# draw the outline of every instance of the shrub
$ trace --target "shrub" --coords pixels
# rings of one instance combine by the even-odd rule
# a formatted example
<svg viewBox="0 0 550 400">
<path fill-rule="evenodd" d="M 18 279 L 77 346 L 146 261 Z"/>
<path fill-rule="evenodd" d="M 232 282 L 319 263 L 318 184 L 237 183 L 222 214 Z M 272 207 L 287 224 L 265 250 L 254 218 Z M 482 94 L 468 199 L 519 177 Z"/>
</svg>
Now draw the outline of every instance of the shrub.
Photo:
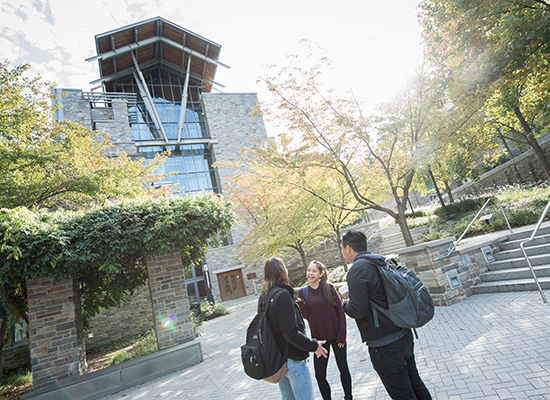
<svg viewBox="0 0 550 400">
<path fill-rule="evenodd" d="M 109 365 L 116 365 L 121 363 L 132 358 L 128 353 L 126 350 L 119 350 L 110 357 L 109 361 Z"/>
<path fill-rule="evenodd" d="M 454 216 L 468 212 L 474 211 L 478 211 L 485 203 L 490 197 L 480 197 L 476 198 L 463 199 L 457 202 L 450 203 L 446 205 L 447 210 L 451 216 Z M 444 218 L 444 213 L 442 207 L 438 207 L 434 210 L 434 214 L 440 218 Z"/>
<path fill-rule="evenodd" d="M 421 210 L 415 210 L 413 214 L 413 212 L 406 212 L 405 215 L 406 218 L 414 218 L 425 217 L 428 215 L 425 211 Z"/>
<path fill-rule="evenodd" d="M 215 305 L 204 301 L 201 305 L 201 310 L 202 320 L 205 321 L 209 320 L 225 315 L 229 314 L 229 312 L 224 306 L 219 304 Z"/>
<path fill-rule="evenodd" d="M 200 332 L 199 329 L 202 324 L 202 319 L 199 317 L 193 312 L 191 312 L 191 319 L 193 330 L 194 336 L 195 338 L 200 336 Z"/>
<path fill-rule="evenodd" d="M 343 266 L 340 266 L 327 271 L 329 272 L 328 273 L 327 277 L 329 282 L 334 283 L 344 282 L 346 279 L 346 273 Z"/>
</svg>

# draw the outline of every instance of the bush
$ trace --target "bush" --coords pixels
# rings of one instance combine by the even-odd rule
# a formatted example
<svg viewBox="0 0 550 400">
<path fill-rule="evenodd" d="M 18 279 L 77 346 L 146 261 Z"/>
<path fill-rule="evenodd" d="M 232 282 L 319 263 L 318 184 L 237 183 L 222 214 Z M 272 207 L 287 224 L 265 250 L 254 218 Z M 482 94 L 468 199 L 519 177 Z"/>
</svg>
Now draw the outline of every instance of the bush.
<svg viewBox="0 0 550 400">
<path fill-rule="evenodd" d="M 128 360 L 134 358 L 130 356 L 126 350 L 119 350 L 110 357 L 109 361 L 109 365 L 116 365 Z"/>
<path fill-rule="evenodd" d="M 411 212 L 406 212 L 405 215 L 406 218 L 414 218 L 425 217 L 428 215 L 425 211 L 421 210 L 416 210 L 415 209 L 414 214 Z"/>
<path fill-rule="evenodd" d="M 510 224 L 513 228 L 537 223 L 549 199 L 550 190 L 546 185 L 528 188 L 509 188 L 504 191 L 495 193 L 501 203 Z M 473 211 L 455 216 L 452 221 L 446 222 L 441 218 L 429 224 L 428 230 L 423 236 L 424 240 L 429 241 L 452 236 L 459 238 L 466 229 L 483 204 L 485 203 L 481 201 L 481 205 Z M 465 237 L 469 237 L 501 230 L 508 230 L 508 225 L 496 201 L 487 206 L 484 211 L 484 215 L 493 214 L 491 218 L 485 221 L 481 221 L 477 220 L 470 228 Z"/>
<path fill-rule="evenodd" d="M 224 306 L 219 304 L 215 305 L 211 303 L 203 302 L 200 307 L 201 307 L 201 313 L 203 322 L 204 321 L 210 320 L 221 316 L 229 314 L 229 312 Z"/>
<path fill-rule="evenodd" d="M 328 270 L 328 274 L 327 277 L 329 282 L 334 283 L 344 282 L 346 279 L 346 273 L 343 266 L 341 266 Z"/>
<path fill-rule="evenodd" d="M 465 199 L 460 201 L 447 204 L 446 205 L 447 210 L 451 216 L 455 216 L 461 214 L 473 211 L 478 211 L 485 203 L 490 197 L 482 197 Z M 440 218 L 444 218 L 444 213 L 442 207 L 438 207 L 434 210 L 434 214 Z"/>
</svg>

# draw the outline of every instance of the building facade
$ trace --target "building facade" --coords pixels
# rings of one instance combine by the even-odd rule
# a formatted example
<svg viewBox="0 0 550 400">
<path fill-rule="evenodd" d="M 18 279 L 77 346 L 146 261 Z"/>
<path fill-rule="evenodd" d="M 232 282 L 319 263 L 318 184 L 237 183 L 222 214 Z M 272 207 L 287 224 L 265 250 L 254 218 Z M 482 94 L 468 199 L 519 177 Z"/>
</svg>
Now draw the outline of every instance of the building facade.
<svg viewBox="0 0 550 400">
<path fill-rule="evenodd" d="M 74 121 L 92 130 L 100 130 L 110 137 L 112 155 L 123 152 L 146 163 L 150 162 L 155 156 L 168 150 L 170 154 L 156 172 L 173 174 L 163 181 L 149 183 L 154 187 L 170 185 L 174 195 L 186 195 L 203 191 L 223 194 L 225 182 L 235 171 L 228 167 L 213 167 L 214 162 L 235 161 L 239 159 L 244 148 L 264 143 L 268 138 L 261 114 L 256 113 L 258 99 L 255 93 L 222 93 L 211 89 L 224 86 L 214 80 L 217 67 L 229 68 L 218 60 L 221 46 L 162 18 L 158 17 L 100 34 L 95 36 L 97 55 L 87 60 L 99 64 L 100 78 L 91 83 L 97 85 L 97 91 L 87 92 L 77 89 L 55 88 L 56 119 Z M 199 266 L 190 266 L 184 271 L 190 303 L 212 298 L 216 301 L 223 301 L 254 293 L 262 266 L 245 264 L 238 255 L 238 246 L 247 233 L 246 224 L 238 224 L 229 233 L 222 246 L 211 250 Z"/>
</svg>

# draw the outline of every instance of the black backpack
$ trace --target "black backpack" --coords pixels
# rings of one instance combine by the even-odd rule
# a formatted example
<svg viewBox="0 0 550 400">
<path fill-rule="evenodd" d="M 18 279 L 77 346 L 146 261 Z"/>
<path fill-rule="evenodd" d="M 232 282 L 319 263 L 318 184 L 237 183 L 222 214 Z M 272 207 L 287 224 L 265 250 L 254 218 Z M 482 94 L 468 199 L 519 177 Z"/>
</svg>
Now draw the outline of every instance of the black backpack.
<svg viewBox="0 0 550 400">
<path fill-rule="evenodd" d="M 402 266 L 397 265 L 391 262 L 386 262 L 385 266 L 377 265 L 379 271 L 386 295 L 388 304 L 388 309 L 386 310 L 371 301 L 375 327 L 379 326 L 377 314 L 377 310 L 387 315 L 396 326 L 403 328 L 418 328 L 424 325 L 432 319 L 434 315 L 434 304 L 430 294 L 427 289 L 413 272 Z"/>
<path fill-rule="evenodd" d="M 244 369 L 246 374 L 255 379 L 264 379 L 270 382 L 276 383 L 274 380 L 269 378 L 278 373 L 286 364 L 287 356 L 282 354 L 276 343 L 267 319 L 266 313 L 269 305 L 272 301 L 274 294 L 285 289 L 275 289 L 270 291 L 266 297 L 258 306 L 258 312 L 250 324 L 247 330 L 246 344 L 241 347 L 241 356 Z M 279 380 L 285 375 L 283 373 Z M 288 349 L 288 343 L 285 348 Z"/>
</svg>

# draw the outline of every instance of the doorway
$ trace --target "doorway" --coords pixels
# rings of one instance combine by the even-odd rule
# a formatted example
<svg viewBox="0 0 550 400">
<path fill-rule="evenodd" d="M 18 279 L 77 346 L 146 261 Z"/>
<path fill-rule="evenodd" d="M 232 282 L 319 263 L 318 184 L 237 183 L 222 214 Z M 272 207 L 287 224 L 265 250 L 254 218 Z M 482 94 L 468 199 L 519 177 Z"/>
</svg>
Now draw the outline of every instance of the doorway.
<svg viewBox="0 0 550 400">
<path fill-rule="evenodd" d="M 218 282 L 220 290 L 220 296 L 223 302 L 224 301 L 230 300 L 242 297 L 246 295 L 242 273 L 241 269 L 234 270 L 218 274 Z"/>
</svg>

